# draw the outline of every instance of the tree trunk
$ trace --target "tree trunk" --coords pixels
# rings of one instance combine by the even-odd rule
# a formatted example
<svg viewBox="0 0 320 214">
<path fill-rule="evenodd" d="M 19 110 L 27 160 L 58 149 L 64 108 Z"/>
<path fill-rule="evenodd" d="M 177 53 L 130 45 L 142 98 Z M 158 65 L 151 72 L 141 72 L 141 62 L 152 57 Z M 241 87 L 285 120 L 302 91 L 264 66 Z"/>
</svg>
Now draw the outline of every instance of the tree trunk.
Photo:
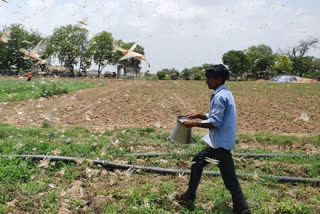
<svg viewBox="0 0 320 214">
<path fill-rule="evenodd" d="M 98 67 L 98 77 L 100 77 L 101 72 L 100 68 L 101 70 L 101 66 L 99 62 Z"/>
<path fill-rule="evenodd" d="M 79 68 L 78 76 L 83 76 L 81 74 L 83 70 L 83 64 L 82 66 L 83 62 L 82 57 L 80 57 Z"/>
<path fill-rule="evenodd" d="M 41 70 L 41 72 L 44 72 L 46 68 L 46 64 L 40 64 L 39 66 Z"/>
</svg>

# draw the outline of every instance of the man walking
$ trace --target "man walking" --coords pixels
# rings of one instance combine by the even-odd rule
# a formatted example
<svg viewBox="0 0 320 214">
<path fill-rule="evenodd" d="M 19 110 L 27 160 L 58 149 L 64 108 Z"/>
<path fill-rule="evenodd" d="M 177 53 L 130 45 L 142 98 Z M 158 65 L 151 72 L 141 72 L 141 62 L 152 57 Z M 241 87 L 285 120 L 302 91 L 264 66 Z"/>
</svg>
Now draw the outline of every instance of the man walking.
<svg viewBox="0 0 320 214">
<path fill-rule="evenodd" d="M 208 88 L 214 90 L 210 98 L 209 112 L 206 114 L 196 114 L 190 113 L 185 116 L 194 119 L 199 118 L 203 121 L 196 121 L 188 120 L 181 123 L 189 128 L 193 127 L 208 128 L 210 133 L 202 138 L 208 145 L 196 156 L 192 159 L 191 173 L 188 188 L 185 193 L 176 195 L 176 199 L 180 202 L 187 205 L 192 205 L 196 197 L 196 191 L 200 181 L 203 169 L 208 163 L 208 159 L 217 159 L 222 178 L 226 187 L 232 195 L 233 207 L 233 212 L 236 214 L 251 214 L 243 194 L 235 172 L 234 164 L 231 152 L 235 145 L 236 131 L 236 111 L 233 97 L 230 91 L 226 88 L 224 83 L 229 77 L 229 71 L 227 67 L 221 64 L 217 64 L 205 69 L 206 81 Z"/>
</svg>

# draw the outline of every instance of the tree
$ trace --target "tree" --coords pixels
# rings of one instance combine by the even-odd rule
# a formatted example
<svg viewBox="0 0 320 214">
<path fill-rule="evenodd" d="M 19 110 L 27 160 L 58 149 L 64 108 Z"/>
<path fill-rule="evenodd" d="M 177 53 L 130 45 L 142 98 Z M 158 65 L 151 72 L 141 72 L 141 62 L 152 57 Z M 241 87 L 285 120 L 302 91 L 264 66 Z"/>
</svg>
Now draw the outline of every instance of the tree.
<svg viewBox="0 0 320 214">
<path fill-rule="evenodd" d="M 28 31 L 24 29 L 23 25 L 18 24 L 14 24 L 6 28 L 11 30 L 10 36 L 11 38 L 7 44 L 3 43 L 0 43 L 0 71 L 5 74 L 8 71 L 14 71 L 16 75 L 19 71 L 23 71 L 30 70 L 36 62 L 29 59 L 23 59 L 24 55 L 18 50 L 21 48 L 30 49 L 34 47 L 43 39 L 37 31 L 32 30 Z"/>
<path fill-rule="evenodd" d="M 182 70 L 180 75 L 183 79 L 188 80 L 192 79 L 193 80 L 201 80 L 205 79 L 205 71 L 204 69 L 208 67 L 212 66 L 212 64 L 204 64 L 201 66 L 195 66 L 191 68 L 186 68 Z"/>
<path fill-rule="evenodd" d="M 213 64 L 208 64 L 206 63 L 202 65 L 201 68 L 201 69 L 205 69 L 209 67 L 213 66 Z"/>
<path fill-rule="evenodd" d="M 200 77 L 200 80 L 205 80 L 206 78 L 205 73 L 206 73 L 204 69 L 201 69 L 199 73 L 198 73 Z"/>
<path fill-rule="evenodd" d="M 200 80 L 205 79 L 204 72 L 202 72 L 202 67 L 195 66 L 190 69 L 191 71 L 191 79 L 194 80 Z"/>
<path fill-rule="evenodd" d="M 320 58 L 313 58 L 312 63 L 312 68 L 313 72 L 320 72 Z"/>
<path fill-rule="evenodd" d="M 312 57 L 306 56 L 307 52 L 311 49 L 313 48 L 317 48 L 317 44 L 319 43 L 319 39 L 317 38 L 312 37 L 305 40 L 301 40 L 298 45 L 294 46 L 287 51 L 287 55 L 292 62 L 292 73 L 300 76 L 301 77 L 305 73 L 311 72 L 312 73 L 313 62 Z"/>
<path fill-rule="evenodd" d="M 64 66 L 70 70 L 74 77 L 74 67 L 80 60 L 80 56 L 85 55 L 82 51 L 86 50 L 86 48 L 82 48 L 87 45 L 88 41 L 87 37 L 88 33 L 88 30 L 77 25 L 67 25 L 55 29 L 53 34 L 50 39 L 50 44 L 49 53 L 55 53 L 57 56 L 60 62 L 64 64 Z"/>
<path fill-rule="evenodd" d="M 192 79 L 195 80 L 202 80 L 202 77 L 200 73 L 201 72 L 193 74 Z"/>
<path fill-rule="evenodd" d="M 251 71 L 253 75 L 257 78 L 261 78 L 259 75 L 259 71 L 261 71 L 270 70 L 273 66 L 275 61 L 275 57 L 276 57 L 271 48 L 272 47 L 262 44 L 261 44 L 257 46 L 252 46 L 248 48 L 249 49 L 245 51 L 246 55 L 250 58 L 251 66 Z"/>
<path fill-rule="evenodd" d="M 177 80 L 179 77 L 179 71 L 174 68 L 170 69 L 165 68 L 165 69 L 160 70 L 163 72 L 165 72 L 167 78 L 168 75 L 169 79 L 173 80 Z"/>
<path fill-rule="evenodd" d="M 190 80 L 191 78 L 191 70 L 192 69 L 186 68 L 182 70 L 181 73 L 182 78 L 186 80 Z"/>
<path fill-rule="evenodd" d="M 313 58 L 312 63 L 312 71 L 310 77 L 313 78 L 318 78 L 316 79 L 320 81 L 320 58 Z"/>
<path fill-rule="evenodd" d="M 94 36 L 90 41 L 90 52 L 93 53 L 93 58 L 94 62 L 98 65 L 98 77 L 100 77 L 102 71 L 105 66 L 116 63 L 113 57 L 113 50 L 112 46 L 113 42 L 113 38 L 111 33 L 104 31 Z"/>
<path fill-rule="evenodd" d="M 276 60 L 274 67 L 275 70 L 279 73 L 290 73 L 292 70 L 293 69 L 291 64 L 293 63 L 289 60 L 289 58 L 284 55 L 280 55 L 282 56 L 277 56 L 275 60 Z"/>
<path fill-rule="evenodd" d="M 306 73 L 311 72 L 313 63 L 312 62 L 313 57 L 307 57 L 300 56 L 296 57 L 292 57 L 288 58 L 292 61 L 292 65 L 293 69 L 292 68 L 293 74 L 300 76 L 301 78 L 305 72 Z"/>
<path fill-rule="evenodd" d="M 158 71 L 156 74 L 157 78 L 160 80 L 164 80 L 166 77 L 166 72 L 164 71 Z"/>
<path fill-rule="evenodd" d="M 85 76 L 87 75 L 87 71 L 90 67 L 92 63 L 92 52 L 89 51 L 89 47 L 88 43 L 85 43 L 80 46 L 81 54 L 79 58 L 79 76 L 85 75 Z"/>
<path fill-rule="evenodd" d="M 229 51 L 223 55 L 222 60 L 225 65 L 227 65 L 232 74 L 236 76 L 241 76 L 245 73 L 249 72 L 251 68 L 250 59 L 243 51 L 239 50 L 232 50 L 230 51 Z"/>
<path fill-rule="evenodd" d="M 317 47 L 315 46 L 319 43 L 319 39 L 317 38 L 312 37 L 305 40 L 301 40 L 298 45 L 294 46 L 287 51 L 287 55 L 291 57 L 301 57 L 305 56 L 305 55 L 310 49 L 315 48 Z"/>
</svg>

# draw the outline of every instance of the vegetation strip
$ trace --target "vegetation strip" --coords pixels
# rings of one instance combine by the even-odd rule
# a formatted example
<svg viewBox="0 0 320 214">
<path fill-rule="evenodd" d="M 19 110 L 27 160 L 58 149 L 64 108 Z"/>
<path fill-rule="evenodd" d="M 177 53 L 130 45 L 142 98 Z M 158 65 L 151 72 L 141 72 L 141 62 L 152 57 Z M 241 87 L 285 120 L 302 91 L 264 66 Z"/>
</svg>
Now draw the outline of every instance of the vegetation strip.
<svg viewBox="0 0 320 214">
<path fill-rule="evenodd" d="M 37 99 L 41 97 L 51 97 L 55 95 L 67 94 L 81 89 L 97 87 L 106 84 L 99 82 L 72 81 L 56 80 L 35 80 L 31 82 L 19 80 L 4 79 L 0 79 L 0 102 L 16 101 L 20 100 L 33 99 Z"/>
<path fill-rule="evenodd" d="M 238 156 L 253 157 L 253 158 L 258 157 L 256 158 L 263 157 L 320 157 L 320 154 L 309 155 L 303 154 L 267 154 L 249 153 L 231 153 L 235 156 Z M 192 156 L 196 154 L 192 153 L 132 153 L 130 154 L 124 154 L 123 157 L 134 156 L 141 157 L 166 156 L 176 155 L 187 156 Z"/>
<path fill-rule="evenodd" d="M 74 157 L 57 156 L 39 155 L 1 155 L 0 157 L 15 157 L 36 160 L 41 160 L 46 159 L 50 161 L 60 161 L 73 162 L 86 160 L 95 164 L 103 166 L 104 168 L 119 169 L 131 169 L 129 168 L 139 169 L 147 172 L 163 174 L 190 174 L 190 170 L 178 169 L 168 169 L 156 167 L 147 167 L 138 165 L 124 164 L 118 164 L 111 162 L 103 160 L 98 160 L 82 158 Z M 300 183 L 315 184 L 320 185 L 320 179 L 313 178 L 293 177 L 285 176 L 263 175 L 259 175 L 258 179 L 259 178 L 270 179 L 276 180 L 280 182 L 287 182 Z M 257 175 L 249 173 L 236 173 L 240 177 L 256 177 Z M 220 174 L 219 172 L 211 171 L 204 171 L 203 173 L 207 175 L 219 176 Z"/>
</svg>

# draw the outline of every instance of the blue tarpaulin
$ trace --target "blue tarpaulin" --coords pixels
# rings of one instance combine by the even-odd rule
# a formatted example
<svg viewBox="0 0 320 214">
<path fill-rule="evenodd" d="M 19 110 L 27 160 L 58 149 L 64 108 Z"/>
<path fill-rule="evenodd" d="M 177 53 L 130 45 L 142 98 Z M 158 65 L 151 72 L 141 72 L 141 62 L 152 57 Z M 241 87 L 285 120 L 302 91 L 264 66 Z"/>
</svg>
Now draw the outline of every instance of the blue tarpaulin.
<svg viewBox="0 0 320 214">
<path fill-rule="evenodd" d="M 301 78 L 297 76 L 291 75 L 280 75 L 272 77 L 269 81 L 278 82 L 297 82 L 301 80 Z"/>
</svg>

